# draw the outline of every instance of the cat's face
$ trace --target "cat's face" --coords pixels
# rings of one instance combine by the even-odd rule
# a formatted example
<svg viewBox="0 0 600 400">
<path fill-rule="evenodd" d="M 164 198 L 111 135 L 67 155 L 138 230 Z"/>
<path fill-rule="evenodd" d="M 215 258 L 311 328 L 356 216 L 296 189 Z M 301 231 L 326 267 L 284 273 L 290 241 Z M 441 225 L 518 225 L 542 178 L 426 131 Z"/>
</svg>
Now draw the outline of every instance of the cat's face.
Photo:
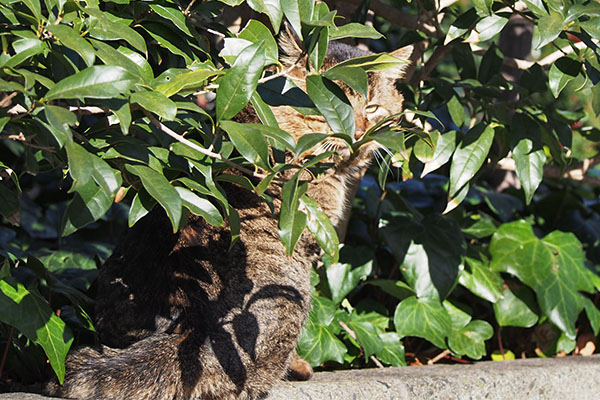
<svg viewBox="0 0 600 400">
<path fill-rule="evenodd" d="M 403 97 L 397 88 L 397 83 L 403 76 L 406 64 L 399 67 L 368 73 L 369 93 L 368 99 L 356 92 L 341 82 L 336 82 L 343 89 L 351 104 L 354 112 L 356 130 L 354 134 L 354 140 L 358 140 L 375 124 L 391 115 L 396 114 L 402 111 Z M 333 134 L 324 117 L 315 115 L 304 115 L 289 107 L 281 106 L 273 109 L 281 128 L 293 135 L 297 140 L 304 134 L 315 132 Z M 349 58 L 364 56 L 370 53 L 342 43 L 331 43 L 323 65 L 324 71 Z M 311 153 L 316 154 L 326 151 L 334 151 L 338 153 L 342 160 L 347 160 L 351 154 L 346 142 L 338 138 L 330 138 L 325 141 Z M 373 153 L 380 145 L 372 141 L 362 146 L 356 159 L 370 160 Z M 307 74 L 305 65 L 299 64 L 291 73 L 296 84 L 305 90 L 304 83 Z M 408 60 L 412 52 L 412 47 L 408 46 L 395 51 L 389 54 L 403 60 Z M 284 68 L 287 68 L 286 61 L 297 59 L 292 56 L 283 60 Z M 286 49 L 289 55 L 290 50 Z"/>
</svg>

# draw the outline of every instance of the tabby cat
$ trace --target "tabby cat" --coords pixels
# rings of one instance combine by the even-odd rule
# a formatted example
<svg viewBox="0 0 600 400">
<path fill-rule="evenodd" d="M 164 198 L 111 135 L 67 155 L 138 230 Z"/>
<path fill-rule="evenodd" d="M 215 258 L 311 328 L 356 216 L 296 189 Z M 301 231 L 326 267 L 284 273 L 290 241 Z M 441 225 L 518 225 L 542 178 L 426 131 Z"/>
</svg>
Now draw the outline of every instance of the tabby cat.
<svg viewBox="0 0 600 400">
<path fill-rule="evenodd" d="M 280 206 L 280 194 L 276 186 L 270 189 L 275 212 L 255 193 L 232 184 L 224 184 L 223 188 L 231 204 L 238 210 L 241 221 L 241 236 L 230 249 L 231 235 L 227 225 L 220 227 L 211 226 L 201 218 L 192 216 L 184 228 L 173 234 L 169 220 L 163 211 L 155 209 L 128 231 L 102 269 L 98 279 L 96 306 L 97 327 L 106 346 L 78 350 L 68 357 L 65 383 L 60 387 L 54 385 L 53 394 L 69 398 L 86 399 L 153 400 L 194 399 L 217 400 L 259 398 L 266 396 L 273 384 L 284 377 L 291 363 L 291 372 L 302 378 L 309 378 L 312 371 L 306 362 L 296 358 L 295 346 L 310 307 L 310 271 L 320 254 L 320 247 L 307 232 L 302 235 L 292 256 L 287 256 L 278 236 L 278 210 Z M 353 195 L 349 189 L 363 174 L 378 146 L 374 141 L 364 145 L 352 160 L 342 140 L 335 140 L 320 147 L 336 150 L 341 157 L 336 166 L 309 186 L 308 195 L 319 203 L 338 230 L 342 229 L 344 215 Z M 400 111 L 403 98 L 396 88 L 396 82 L 403 74 L 402 68 L 369 73 L 369 101 L 342 84 L 355 111 L 357 139 L 372 125 L 389 115 Z M 303 116 L 290 107 L 272 107 L 281 128 L 298 138 L 306 132 L 331 132 L 323 117 Z M 351 57 L 370 54 L 343 43 L 331 43 L 324 64 L 325 69 Z M 282 63 L 298 63 L 290 74 L 302 81 L 306 74 L 306 61 L 300 61 L 300 50 L 288 39 Z M 401 48 L 391 55 L 407 60 L 413 48 Z M 243 122 L 251 122 L 257 118 L 250 108 L 241 113 Z"/>
</svg>

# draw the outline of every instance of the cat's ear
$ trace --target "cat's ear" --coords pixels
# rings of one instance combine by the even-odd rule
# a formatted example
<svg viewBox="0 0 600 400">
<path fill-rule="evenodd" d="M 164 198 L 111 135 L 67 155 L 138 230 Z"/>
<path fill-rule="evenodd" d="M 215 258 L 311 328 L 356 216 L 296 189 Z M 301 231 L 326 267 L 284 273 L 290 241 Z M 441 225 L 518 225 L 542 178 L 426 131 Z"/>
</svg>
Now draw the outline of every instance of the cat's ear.
<svg viewBox="0 0 600 400">
<path fill-rule="evenodd" d="M 280 62 L 285 66 L 290 66 L 298 63 L 299 59 L 303 56 L 303 51 L 299 44 L 298 40 L 296 36 L 287 23 L 286 23 L 279 36 L 278 40 L 278 44 L 280 52 Z"/>
<path fill-rule="evenodd" d="M 390 53 L 389 54 L 399 59 L 407 61 L 408 62 L 397 68 L 393 68 L 392 70 L 388 70 L 393 74 L 394 74 L 396 79 L 403 78 L 405 71 L 410 64 L 410 58 L 412 54 L 414 49 L 414 45 L 409 45 L 398 49 Z"/>
</svg>

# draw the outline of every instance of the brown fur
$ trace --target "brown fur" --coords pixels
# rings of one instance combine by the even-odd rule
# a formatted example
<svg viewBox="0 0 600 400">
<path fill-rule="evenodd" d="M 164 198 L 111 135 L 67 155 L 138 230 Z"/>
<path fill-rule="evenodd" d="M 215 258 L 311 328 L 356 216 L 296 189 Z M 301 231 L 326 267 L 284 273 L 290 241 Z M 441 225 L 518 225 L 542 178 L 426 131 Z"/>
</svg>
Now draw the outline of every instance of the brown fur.
<svg viewBox="0 0 600 400">
<path fill-rule="evenodd" d="M 307 380 L 313 374 L 309 364 L 295 356 L 295 346 L 310 306 L 310 269 L 319 257 L 320 249 L 312 237 L 305 231 L 291 257 L 287 257 L 278 236 L 279 191 L 275 186 L 271 190 L 274 199 L 275 213 L 254 193 L 232 184 L 224 184 L 223 188 L 231 204 L 238 210 L 241 221 L 241 237 L 230 250 L 230 227 L 214 227 L 194 215 L 182 230 L 174 234 L 163 210 L 156 209 L 130 229 L 102 269 L 98 280 L 97 311 L 97 326 L 104 344 L 100 349 L 84 348 L 68 356 L 65 384 L 61 387 L 54 386 L 53 394 L 79 399 L 152 400 L 193 399 L 218 400 L 259 398 L 266 395 L 271 386 L 284 377 L 291 362 L 290 376 Z M 376 144 L 366 144 L 352 161 L 348 161 L 349 153 L 339 142 L 332 142 L 343 159 L 338 165 L 309 186 L 308 195 L 317 201 L 336 226 L 342 226 L 352 181 L 360 178 L 369 164 Z M 392 82 L 401 77 L 401 71 L 371 74 L 371 98 L 387 113 L 400 111 L 402 99 Z M 289 107 L 273 107 L 274 112 L 282 128 L 298 137 L 307 132 L 330 132 L 323 118 L 305 118 Z M 369 116 L 365 111 L 367 100 L 345 88 L 357 114 L 357 126 L 366 129 L 386 115 Z M 333 44 L 325 63 L 330 66 L 344 59 L 365 54 L 349 46 Z M 299 67 L 292 73 L 301 77 L 305 72 Z M 401 55 L 405 60 L 409 55 L 405 49 Z"/>
</svg>

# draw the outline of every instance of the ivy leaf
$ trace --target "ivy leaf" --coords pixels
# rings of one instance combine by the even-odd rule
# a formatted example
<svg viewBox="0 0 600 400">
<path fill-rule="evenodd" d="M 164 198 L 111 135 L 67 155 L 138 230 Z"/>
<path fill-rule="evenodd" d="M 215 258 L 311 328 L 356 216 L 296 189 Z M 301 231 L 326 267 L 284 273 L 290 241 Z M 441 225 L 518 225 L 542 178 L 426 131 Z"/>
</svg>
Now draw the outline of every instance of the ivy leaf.
<svg viewBox="0 0 600 400">
<path fill-rule="evenodd" d="M 217 90 L 216 111 L 218 120 L 230 119 L 245 107 L 256 88 L 259 79 L 265 64 L 265 52 L 261 41 L 245 48 L 237 58 L 233 65 L 219 81 L 219 87 Z"/>
<path fill-rule="evenodd" d="M 395 367 L 406 366 L 405 355 L 405 349 L 398 334 L 394 332 L 379 333 L 379 337 L 383 343 L 383 348 L 375 354 L 376 358 L 384 363 L 388 364 Z"/>
<path fill-rule="evenodd" d="M 59 381 L 62 385 L 65 375 L 65 359 L 73 340 L 73 336 L 70 330 L 60 318 L 56 316 L 45 300 L 38 293 L 31 291 L 11 277 L 7 277 L 0 281 L 0 321 L 15 327 L 30 340 L 42 346 Z"/>
<path fill-rule="evenodd" d="M 527 288 L 523 288 L 523 290 L 516 290 L 514 291 L 509 288 L 505 288 L 503 292 L 503 297 L 496 302 L 493 306 L 496 319 L 500 327 L 511 326 L 528 328 L 534 325 L 538 320 L 538 316 L 532 309 L 533 298 L 528 299 L 529 292 Z"/>
<path fill-rule="evenodd" d="M 394 316 L 394 323 L 396 330 L 400 337 L 413 336 L 424 338 L 439 348 L 443 349 L 447 348 L 445 339 L 451 332 L 451 326 L 450 319 L 447 312 L 441 304 L 439 300 L 426 298 L 419 299 L 413 296 L 402 301 L 397 307 Z"/>
<path fill-rule="evenodd" d="M 454 197 L 458 192 L 475 174 L 481 167 L 486 160 L 494 138 L 494 130 L 492 126 L 486 125 L 481 122 L 468 131 L 455 151 L 452 158 L 452 163 L 450 169 L 450 183 L 449 196 Z"/>
<path fill-rule="evenodd" d="M 493 336 L 493 328 L 488 322 L 481 320 L 475 320 L 468 323 L 466 326 L 459 330 L 452 331 L 448 338 L 448 343 L 451 350 L 456 353 L 462 355 L 466 355 L 473 359 L 480 359 L 486 354 L 485 341 L 489 339 Z"/>
<path fill-rule="evenodd" d="M 331 293 L 331 298 L 337 305 L 353 290 L 355 289 L 360 281 L 364 279 L 371 273 L 373 265 L 373 260 L 369 260 L 368 262 L 355 268 L 351 264 L 345 263 L 326 263 L 326 273 L 328 285 Z"/>
<path fill-rule="evenodd" d="M 314 296 L 312 299 L 312 308 L 309 314 L 307 322 L 302 331 L 298 341 L 298 354 L 313 366 L 317 366 L 328 360 L 335 361 L 339 363 L 343 363 L 343 357 L 347 351 L 346 346 L 335 336 L 335 332 L 331 326 L 333 321 L 336 308 L 334 303 L 327 299 L 320 296 Z"/>
<path fill-rule="evenodd" d="M 596 337 L 600 331 L 600 312 L 596 306 L 593 301 L 586 297 L 584 297 L 583 301 L 585 310 L 593 332 Z"/>
<path fill-rule="evenodd" d="M 173 228 L 173 232 L 177 231 L 181 217 L 182 200 L 178 192 L 163 175 L 148 167 L 143 165 L 125 165 L 127 171 L 139 177 L 144 187 L 147 191 L 165 210 L 171 221 Z"/>
<path fill-rule="evenodd" d="M 503 281 L 500 275 L 496 272 L 491 271 L 488 266 L 484 265 L 481 261 L 466 257 L 466 259 L 471 269 L 471 273 L 464 269 L 461 273 L 459 279 L 459 283 L 476 295 L 492 303 L 495 303 L 504 297 L 502 289 Z"/>
<path fill-rule="evenodd" d="M 586 276 L 581 246 L 573 234 L 567 234 L 559 232 L 553 232 L 541 240 L 534 235 L 530 224 L 523 220 L 501 225 L 491 239 L 490 252 L 492 256 L 492 268 L 496 271 L 507 272 L 517 277 L 524 283 L 535 290 L 541 308 L 545 315 L 571 339 L 575 337 L 575 322 L 583 307 L 582 295 L 577 292 L 578 288 L 591 289 L 583 280 Z"/>
<path fill-rule="evenodd" d="M 348 326 L 354 333 L 356 337 L 356 341 L 360 347 L 364 350 L 365 359 L 368 359 L 369 356 L 377 353 L 382 350 L 384 345 L 383 342 L 379 336 L 377 331 L 373 324 L 367 321 L 351 318 L 357 314 L 353 314 L 347 321 Z"/>
</svg>

